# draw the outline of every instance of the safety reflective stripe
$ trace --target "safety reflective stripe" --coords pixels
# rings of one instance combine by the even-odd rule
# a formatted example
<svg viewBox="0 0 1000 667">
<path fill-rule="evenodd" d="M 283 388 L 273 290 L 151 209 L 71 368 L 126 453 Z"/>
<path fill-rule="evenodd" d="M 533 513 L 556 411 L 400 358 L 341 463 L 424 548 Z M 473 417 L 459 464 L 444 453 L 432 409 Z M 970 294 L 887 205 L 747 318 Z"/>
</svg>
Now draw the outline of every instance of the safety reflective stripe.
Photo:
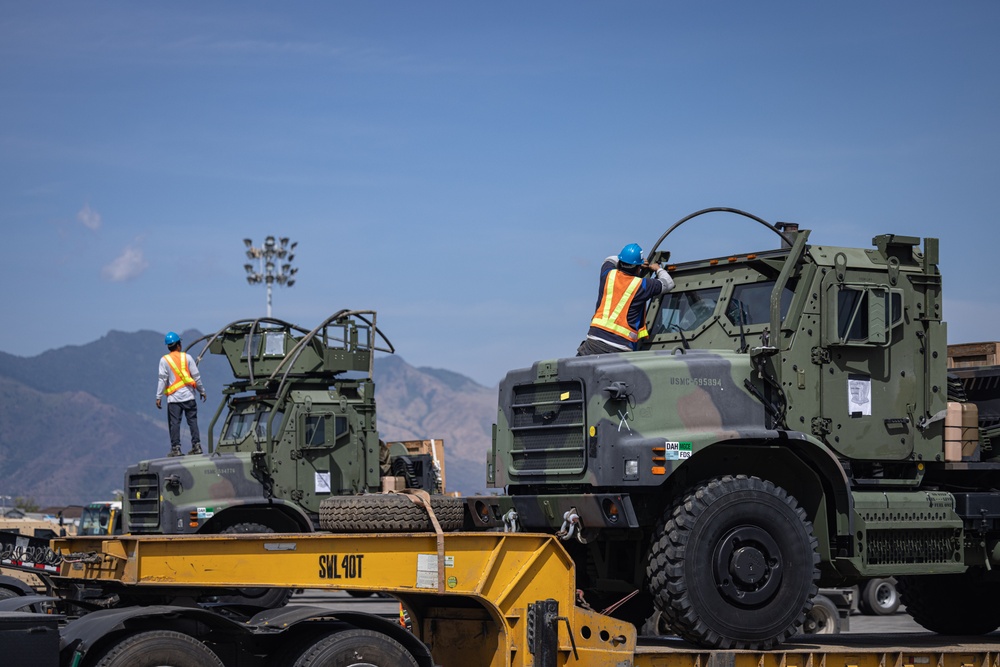
<svg viewBox="0 0 1000 667">
<path fill-rule="evenodd" d="M 640 277 L 631 277 L 614 269 L 608 272 L 605 283 L 603 299 L 592 320 L 591 325 L 626 338 L 635 343 L 639 337 L 638 332 L 630 326 L 627 320 L 629 307 L 642 281 Z"/>
<path fill-rule="evenodd" d="M 180 351 L 174 351 L 164 357 L 174 374 L 175 381 L 165 389 L 165 394 L 170 395 L 185 386 L 194 386 L 197 384 L 188 372 L 187 359 L 187 354 Z"/>
</svg>

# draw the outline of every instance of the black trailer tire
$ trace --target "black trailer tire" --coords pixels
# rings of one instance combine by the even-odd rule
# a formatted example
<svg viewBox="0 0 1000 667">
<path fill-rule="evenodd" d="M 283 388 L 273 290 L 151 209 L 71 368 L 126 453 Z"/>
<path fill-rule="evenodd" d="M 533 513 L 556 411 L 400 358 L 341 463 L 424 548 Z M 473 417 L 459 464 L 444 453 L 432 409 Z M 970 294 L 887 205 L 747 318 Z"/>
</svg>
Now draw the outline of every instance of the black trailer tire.
<svg viewBox="0 0 1000 667">
<path fill-rule="evenodd" d="M 240 595 L 226 595 L 216 596 L 217 602 L 229 605 L 243 605 L 257 607 L 264 609 L 271 609 L 283 607 L 288 603 L 294 591 L 290 588 L 267 587 L 261 588 L 246 588 L 240 589 Z M 273 529 L 265 525 L 251 522 L 245 522 L 232 525 L 222 530 L 220 534 L 246 534 L 275 533 Z"/>
<path fill-rule="evenodd" d="M 858 607 L 862 614 L 869 615 L 889 615 L 895 613 L 900 605 L 900 597 L 895 584 L 895 580 L 891 578 L 875 578 L 868 581 L 861 587 L 858 602 Z"/>
<path fill-rule="evenodd" d="M 0 586 L 0 600 L 13 598 L 21 596 L 22 594 L 10 588 L 4 586 Z"/>
<path fill-rule="evenodd" d="M 802 633 L 807 635 L 820 634 L 839 634 L 841 630 L 839 612 L 836 606 L 830 599 L 823 595 L 817 595 L 813 600 L 813 605 L 807 613 L 805 622 L 802 627 Z"/>
<path fill-rule="evenodd" d="M 223 667 L 224 663 L 213 651 L 193 637 L 174 631 L 159 630 L 143 632 L 129 636 L 110 647 L 100 658 L 95 667 Z"/>
<path fill-rule="evenodd" d="M 1000 607 L 996 603 L 995 595 L 1000 592 L 1000 585 L 994 582 L 984 582 L 979 572 L 973 571 L 961 574 L 926 575 L 899 577 L 897 583 L 902 603 L 912 618 L 925 629 L 944 635 L 980 635 L 992 632 L 1000 626 Z"/>
<path fill-rule="evenodd" d="M 414 657 L 403 645 L 386 635 L 374 631 L 359 629 L 352 629 L 336 633 L 323 639 L 305 651 L 295 662 L 293 667 L 418 667 L 418 662 Z"/>
<path fill-rule="evenodd" d="M 693 488 L 664 513 L 654 532 L 647 567 L 647 579 L 657 607 L 666 614 L 669 625 L 677 634 L 694 643 L 715 648 L 760 650 L 769 649 L 798 632 L 805 619 L 817 589 L 819 555 L 811 524 L 795 499 L 781 488 L 759 478 L 740 475 L 716 478 Z"/>
<path fill-rule="evenodd" d="M 426 511 L 403 494 L 371 494 L 354 496 L 334 496 L 324 499 L 320 506 L 320 525 L 322 529 L 334 532 L 394 532 L 431 531 L 433 527 Z M 434 494 L 431 498 L 431 506 L 443 531 L 450 531 L 460 529 L 464 522 L 464 502 L 459 498 Z"/>
</svg>

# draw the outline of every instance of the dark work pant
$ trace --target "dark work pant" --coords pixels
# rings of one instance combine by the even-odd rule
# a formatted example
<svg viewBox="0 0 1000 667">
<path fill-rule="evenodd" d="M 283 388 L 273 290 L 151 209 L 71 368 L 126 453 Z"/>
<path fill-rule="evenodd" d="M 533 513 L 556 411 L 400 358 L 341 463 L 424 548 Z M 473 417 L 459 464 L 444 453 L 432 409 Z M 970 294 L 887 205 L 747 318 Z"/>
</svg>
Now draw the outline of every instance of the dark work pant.
<svg viewBox="0 0 1000 667">
<path fill-rule="evenodd" d="M 619 353 L 625 351 L 614 347 L 602 341 L 589 338 L 585 338 L 578 348 L 576 356 L 584 356 L 600 354 Z"/>
<path fill-rule="evenodd" d="M 197 419 L 197 402 L 193 399 L 182 402 L 168 402 L 168 429 L 172 449 L 180 449 L 180 437 L 181 419 L 182 413 L 186 418 L 191 436 L 192 448 L 200 444 L 200 434 Z"/>
</svg>

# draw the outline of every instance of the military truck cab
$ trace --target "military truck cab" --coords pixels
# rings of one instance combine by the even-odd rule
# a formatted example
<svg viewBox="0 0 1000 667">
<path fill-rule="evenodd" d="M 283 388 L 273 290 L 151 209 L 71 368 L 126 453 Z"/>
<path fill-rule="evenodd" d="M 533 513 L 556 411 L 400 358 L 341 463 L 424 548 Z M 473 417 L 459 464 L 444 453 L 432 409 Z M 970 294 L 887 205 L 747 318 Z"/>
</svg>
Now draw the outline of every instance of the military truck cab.
<svg viewBox="0 0 1000 667">
<path fill-rule="evenodd" d="M 210 421 L 206 454 L 141 461 L 126 470 L 126 530 L 131 533 L 308 532 L 317 527 L 321 502 L 332 495 L 379 491 L 382 453 L 377 431 L 372 367 L 374 351 L 393 353 L 393 347 L 376 325 L 375 312 L 341 310 L 310 331 L 281 320 L 267 318 L 237 321 L 191 345 L 189 350 L 204 343 L 199 359 L 207 353 L 226 355 L 236 381 L 225 387 L 224 398 Z"/>
<path fill-rule="evenodd" d="M 1000 627 L 1000 613 L 971 602 L 981 587 L 1000 587 L 995 567 L 1000 564 L 1000 465 L 983 449 L 975 460 L 947 444 L 946 433 L 962 426 L 960 396 L 949 397 L 937 240 L 886 234 L 874 237 L 871 249 L 810 245 L 808 232 L 791 225 L 781 229 L 747 213 L 731 209 L 706 209 L 680 220 L 655 243 L 648 259 L 668 267 L 676 287 L 648 306 L 646 323 L 650 336 L 636 352 L 547 360 L 509 373 L 500 386 L 498 418 L 488 464 L 489 484 L 506 489 L 507 496 L 468 499 L 471 518 L 479 527 L 556 531 L 571 541 L 582 588 L 597 599 L 616 599 L 634 591 L 649 595 L 674 630 L 692 641 L 722 648 L 767 648 L 792 635 L 802 624 L 818 586 L 841 586 L 872 577 L 900 577 L 905 602 L 929 630 Z M 672 264 L 660 246 L 672 230 L 703 213 L 732 212 L 763 224 L 775 234 L 776 249 Z M 963 613 L 945 612 L 944 593 L 970 597 Z"/>
</svg>

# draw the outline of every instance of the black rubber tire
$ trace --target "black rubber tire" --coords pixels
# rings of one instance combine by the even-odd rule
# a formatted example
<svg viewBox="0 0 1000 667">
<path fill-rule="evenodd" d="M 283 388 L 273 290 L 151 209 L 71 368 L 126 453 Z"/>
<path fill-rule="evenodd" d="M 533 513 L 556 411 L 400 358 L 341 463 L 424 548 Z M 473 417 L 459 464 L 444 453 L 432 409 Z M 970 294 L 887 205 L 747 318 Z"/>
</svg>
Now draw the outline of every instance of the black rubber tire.
<svg viewBox="0 0 1000 667">
<path fill-rule="evenodd" d="M 897 585 L 902 604 L 906 606 L 906 610 L 917 623 L 928 630 L 942 635 L 980 635 L 992 632 L 1000 626 L 1000 605 L 996 605 L 996 596 L 1000 591 L 1000 583 L 982 581 L 981 573 L 974 571 L 963 574 L 907 576 L 898 578 Z"/>
<path fill-rule="evenodd" d="M 264 587 L 266 588 L 242 588 L 239 595 L 224 595 L 216 597 L 217 602 L 229 605 L 240 605 L 271 609 L 286 606 L 295 590 L 290 588 Z M 251 522 L 245 522 L 232 525 L 222 530 L 220 534 L 246 534 L 275 533 L 273 529 L 265 525 Z"/>
<path fill-rule="evenodd" d="M 839 612 L 836 606 L 830 599 L 823 595 L 817 595 L 813 600 L 813 605 L 807 613 L 802 628 L 802 634 L 808 635 L 821 634 L 839 634 L 841 630 Z"/>
<path fill-rule="evenodd" d="M 13 598 L 21 596 L 22 594 L 10 588 L 4 586 L 0 586 L 0 600 Z"/>
<path fill-rule="evenodd" d="M 94 667 L 224 667 L 224 663 L 213 651 L 193 637 L 174 631 L 159 630 L 143 632 L 130 636 L 110 647 L 100 658 Z"/>
<path fill-rule="evenodd" d="M 414 657 L 402 644 L 383 634 L 368 630 L 352 629 L 336 633 L 323 639 L 307 649 L 294 663 L 293 667 L 418 667 L 418 662 Z"/>
<path fill-rule="evenodd" d="M 859 610 L 862 614 L 879 616 L 894 614 L 900 606 L 900 597 L 893 578 L 875 578 L 867 581 L 860 589 L 858 603 Z"/>
<path fill-rule="evenodd" d="M 433 530 L 433 526 L 426 511 L 403 494 L 369 494 L 353 496 L 332 496 L 323 500 L 320 506 L 320 527 L 331 532 L 420 532 Z M 462 499 L 449 496 L 432 495 L 431 506 L 443 531 L 450 531 L 460 529 L 464 522 L 464 503 Z"/>
<path fill-rule="evenodd" d="M 647 567 L 647 580 L 657 608 L 664 612 L 673 631 L 687 640 L 710 648 L 768 650 L 798 632 L 817 592 L 819 554 L 811 524 L 795 499 L 781 488 L 759 478 L 740 475 L 717 478 L 694 487 L 665 512 L 654 532 Z"/>
</svg>

